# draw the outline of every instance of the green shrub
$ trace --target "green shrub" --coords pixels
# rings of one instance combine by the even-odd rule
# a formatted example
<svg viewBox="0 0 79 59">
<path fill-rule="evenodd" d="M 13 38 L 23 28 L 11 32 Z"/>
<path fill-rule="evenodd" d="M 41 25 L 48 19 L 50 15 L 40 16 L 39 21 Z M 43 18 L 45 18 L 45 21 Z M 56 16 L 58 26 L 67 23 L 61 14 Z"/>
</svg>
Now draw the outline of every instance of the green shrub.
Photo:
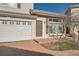
<svg viewBox="0 0 79 59">
<path fill-rule="evenodd" d="M 53 50 L 64 50 L 75 49 L 79 48 L 79 43 L 75 43 L 74 41 L 70 40 L 60 40 L 60 41 L 53 44 L 53 43 L 50 45 L 44 47 L 48 47 L 46 48 Z"/>
</svg>

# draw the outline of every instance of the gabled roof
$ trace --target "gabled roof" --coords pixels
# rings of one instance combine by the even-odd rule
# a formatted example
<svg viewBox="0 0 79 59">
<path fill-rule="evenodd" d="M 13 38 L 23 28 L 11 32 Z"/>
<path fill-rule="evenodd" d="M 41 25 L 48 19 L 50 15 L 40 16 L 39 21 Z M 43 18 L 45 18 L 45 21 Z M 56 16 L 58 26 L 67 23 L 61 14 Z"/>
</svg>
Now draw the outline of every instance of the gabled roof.
<svg viewBox="0 0 79 59">
<path fill-rule="evenodd" d="M 79 4 L 77 5 L 71 5 L 66 9 L 65 13 L 72 8 L 79 8 Z"/>
</svg>

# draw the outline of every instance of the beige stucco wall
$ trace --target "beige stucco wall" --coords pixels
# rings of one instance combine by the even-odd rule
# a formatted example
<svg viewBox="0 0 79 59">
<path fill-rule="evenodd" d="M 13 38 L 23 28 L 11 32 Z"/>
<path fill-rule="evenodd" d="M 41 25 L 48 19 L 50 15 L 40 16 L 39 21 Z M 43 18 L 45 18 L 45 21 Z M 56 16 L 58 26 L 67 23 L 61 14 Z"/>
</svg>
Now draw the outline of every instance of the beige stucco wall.
<svg viewBox="0 0 79 59">
<path fill-rule="evenodd" d="M 24 12 L 29 14 L 29 9 L 33 9 L 33 3 L 21 3 L 21 9 L 25 10 L 27 12 Z"/>
<path fill-rule="evenodd" d="M 71 8 L 71 13 L 75 11 L 79 10 L 79 8 Z"/>
<path fill-rule="evenodd" d="M 33 3 L 21 3 L 21 8 L 17 8 L 17 4 L 15 3 L 11 4 L 13 3 L 10 3 L 9 6 L 1 6 L 0 4 L 0 11 L 4 11 L 13 12 L 20 13 L 29 14 L 29 9 L 33 9 Z"/>
</svg>

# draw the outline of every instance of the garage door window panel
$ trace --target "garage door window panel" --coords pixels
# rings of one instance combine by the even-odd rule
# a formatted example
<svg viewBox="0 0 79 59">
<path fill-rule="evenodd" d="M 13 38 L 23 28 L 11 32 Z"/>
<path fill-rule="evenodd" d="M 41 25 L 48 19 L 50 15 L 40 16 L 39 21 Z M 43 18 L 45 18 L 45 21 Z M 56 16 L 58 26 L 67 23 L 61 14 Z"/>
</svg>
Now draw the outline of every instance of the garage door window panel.
<svg viewBox="0 0 79 59">
<path fill-rule="evenodd" d="M 22 21 L 23 25 L 27 25 L 26 24 L 25 20 L 23 23 Z"/>
<path fill-rule="evenodd" d="M 7 21 L 2 21 L 2 24 L 7 24 Z"/>
<path fill-rule="evenodd" d="M 10 24 L 14 24 L 14 21 L 10 21 Z"/>
<path fill-rule="evenodd" d="M 18 21 L 17 20 L 16 25 L 20 25 L 20 21 Z"/>
<path fill-rule="evenodd" d="M 30 21 L 28 21 L 28 25 L 31 25 L 33 23 Z"/>
</svg>

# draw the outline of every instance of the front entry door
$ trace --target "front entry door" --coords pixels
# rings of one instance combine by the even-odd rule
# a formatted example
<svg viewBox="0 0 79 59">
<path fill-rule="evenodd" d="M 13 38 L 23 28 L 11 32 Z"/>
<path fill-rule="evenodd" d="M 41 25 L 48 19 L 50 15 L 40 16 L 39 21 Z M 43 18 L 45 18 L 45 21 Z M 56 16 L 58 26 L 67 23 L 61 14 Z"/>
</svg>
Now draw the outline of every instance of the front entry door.
<svg viewBox="0 0 79 59">
<path fill-rule="evenodd" d="M 36 36 L 38 37 L 42 36 L 42 21 L 38 20 L 36 22 Z"/>
</svg>

